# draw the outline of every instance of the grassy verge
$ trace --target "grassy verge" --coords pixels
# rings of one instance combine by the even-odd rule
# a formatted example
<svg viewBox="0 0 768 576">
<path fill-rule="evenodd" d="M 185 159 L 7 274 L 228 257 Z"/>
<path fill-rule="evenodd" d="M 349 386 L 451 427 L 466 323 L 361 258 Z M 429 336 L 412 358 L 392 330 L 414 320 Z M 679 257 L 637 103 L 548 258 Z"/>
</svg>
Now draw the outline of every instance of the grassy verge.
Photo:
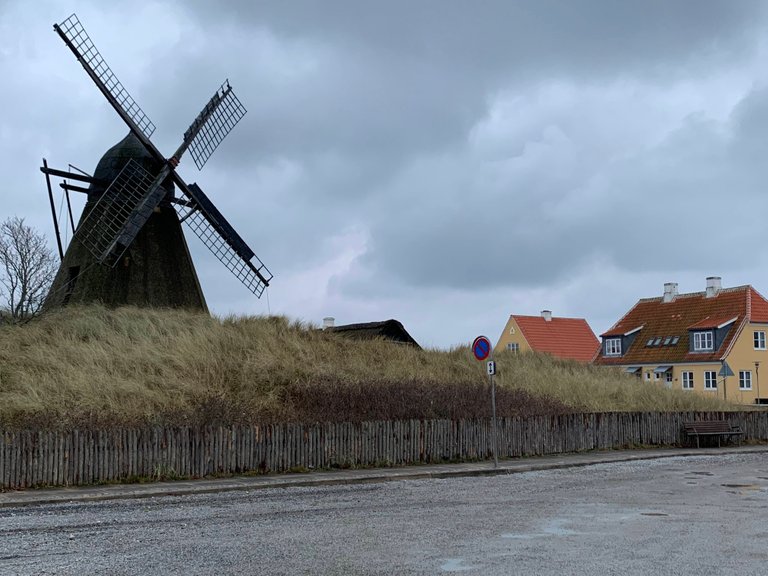
<svg viewBox="0 0 768 576">
<path fill-rule="evenodd" d="M 440 417 L 455 418 L 487 415 L 487 384 L 483 365 L 473 359 L 467 346 L 446 351 L 418 350 L 381 341 L 354 341 L 279 317 L 214 318 L 207 315 L 174 310 L 90 307 L 71 307 L 48 314 L 24 326 L 0 326 L 0 427 L 38 426 L 55 427 L 119 425 L 224 423 L 281 421 L 355 421 L 373 419 Z M 502 353 L 496 357 L 500 373 L 497 378 L 499 414 L 522 415 L 586 411 L 643 410 L 651 411 L 729 409 L 723 402 L 678 390 L 674 391 L 644 383 L 613 369 L 598 368 L 538 355 Z"/>
</svg>

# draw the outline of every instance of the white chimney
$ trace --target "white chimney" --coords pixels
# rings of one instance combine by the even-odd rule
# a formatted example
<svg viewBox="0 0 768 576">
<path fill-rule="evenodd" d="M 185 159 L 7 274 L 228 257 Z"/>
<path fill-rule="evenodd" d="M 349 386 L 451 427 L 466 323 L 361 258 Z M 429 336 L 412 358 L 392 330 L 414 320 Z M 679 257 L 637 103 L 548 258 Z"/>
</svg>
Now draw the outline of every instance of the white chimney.
<svg viewBox="0 0 768 576">
<path fill-rule="evenodd" d="M 541 316 L 545 321 L 550 322 L 552 319 L 552 312 L 549 310 L 545 310 L 541 311 Z"/>
<path fill-rule="evenodd" d="M 706 297 L 708 298 L 713 297 L 717 295 L 721 289 L 721 277 L 717 276 L 713 276 L 711 277 L 707 277 L 706 282 Z"/>
<path fill-rule="evenodd" d="M 674 282 L 669 282 L 664 284 L 663 302 L 667 303 L 673 301 L 678 294 L 678 284 Z"/>
<path fill-rule="evenodd" d="M 323 319 L 323 329 L 334 327 L 335 322 L 335 318 L 333 317 L 326 317 L 324 318 Z"/>
</svg>

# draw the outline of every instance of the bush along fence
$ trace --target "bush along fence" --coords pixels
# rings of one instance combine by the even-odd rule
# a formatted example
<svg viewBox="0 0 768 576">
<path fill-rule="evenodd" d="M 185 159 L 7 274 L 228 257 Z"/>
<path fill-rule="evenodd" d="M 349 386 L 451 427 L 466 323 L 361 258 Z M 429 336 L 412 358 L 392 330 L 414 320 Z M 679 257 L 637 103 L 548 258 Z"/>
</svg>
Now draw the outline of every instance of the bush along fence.
<svg viewBox="0 0 768 576">
<path fill-rule="evenodd" d="M 191 478 L 219 474 L 286 472 L 341 467 L 400 465 L 436 462 L 483 460 L 493 457 L 491 418 L 466 420 L 421 420 L 310 424 L 284 424 L 190 428 L 164 428 L 55 431 L 0 431 L 0 489 L 18 489 L 39 486 L 65 486 L 148 479 Z M 595 413 L 498 419 L 499 457 L 531 456 L 638 446 L 676 445 L 683 443 L 682 423 L 691 420 L 725 419 L 742 427 L 746 440 L 768 440 L 768 412 L 685 413 Z"/>
</svg>

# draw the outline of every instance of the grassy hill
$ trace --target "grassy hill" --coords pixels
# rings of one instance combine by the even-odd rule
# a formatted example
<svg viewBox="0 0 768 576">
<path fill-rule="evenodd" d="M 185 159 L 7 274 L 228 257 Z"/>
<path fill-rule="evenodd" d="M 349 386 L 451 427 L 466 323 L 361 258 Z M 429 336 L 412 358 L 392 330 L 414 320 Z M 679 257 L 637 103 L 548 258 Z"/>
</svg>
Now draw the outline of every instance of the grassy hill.
<svg viewBox="0 0 768 576">
<path fill-rule="evenodd" d="M 72 306 L 47 315 L 23 326 L 0 326 L 0 427 L 39 426 L 50 427 L 233 422 L 362 420 L 367 419 L 482 416 L 488 413 L 488 393 L 484 365 L 474 360 L 467 346 L 445 351 L 419 350 L 382 341 L 355 341 L 280 317 L 242 317 L 221 319 L 187 311 Z M 517 355 L 505 353 L 496 356 L 499 415 L 558 413 L 577 411 L 727 409 L 729 405 L 693 394 L 644 383 L 615 369 L 599 368 L 533 354 Z"/>
</svg>

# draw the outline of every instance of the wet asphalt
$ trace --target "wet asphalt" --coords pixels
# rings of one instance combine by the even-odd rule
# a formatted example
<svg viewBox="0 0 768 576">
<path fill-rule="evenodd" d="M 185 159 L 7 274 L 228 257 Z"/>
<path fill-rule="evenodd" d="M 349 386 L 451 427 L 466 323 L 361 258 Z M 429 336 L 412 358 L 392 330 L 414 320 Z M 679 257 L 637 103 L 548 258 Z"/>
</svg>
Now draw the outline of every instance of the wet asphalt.
<svg viewBox="0 0 768 576">
<path fill-rule="evenodd" d="M 457 572 L 469 574 L 730 574 L 768 574 L 768 453 L 759 448 L 741 452 L 724 450 L 692 455 L 665 452 L 666 458 L 622 460 L 612 451 L 613 462 L 597 463 L 597 452 L 590 465 L 554 466 L 558 460 L 535 459 L 528 471 L 490 475 L 485 473 L 371 481 L 378 471 L 368 471 L 367 480 L 310 485 L 267 485 L 239 486 L 224 490 L 172 495 L 117 493 L 106 499 L 71 498 L 65 501 L 11 503 L 8 496 L 0 510 L 0 574 L 440 574 Z M 78 495 L 95 495 L 86 488 Z"/>
</svg>

